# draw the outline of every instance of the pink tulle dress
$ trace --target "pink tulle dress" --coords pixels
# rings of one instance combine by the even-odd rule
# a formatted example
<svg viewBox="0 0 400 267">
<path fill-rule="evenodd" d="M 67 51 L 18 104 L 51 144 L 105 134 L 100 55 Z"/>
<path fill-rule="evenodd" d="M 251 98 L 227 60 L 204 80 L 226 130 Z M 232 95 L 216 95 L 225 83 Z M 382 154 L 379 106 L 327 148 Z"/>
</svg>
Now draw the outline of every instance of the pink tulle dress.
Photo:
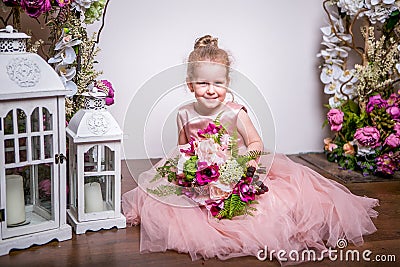
<svg viewBox="0 0 400 267">
<path fill-rule="evenodd" d="M 134 225 L 140 224 L 141 230 L 140 253 L 173 250 L 190 254 L 192 260 L 217 257 L 222 260 L 235 257 L 252 255 L 256 257 L 260 249 L 291 251 L 302 251 L 311 249 L 320 252 L 330 247 L 336 247 L 338 240 L 343 238 L 356 245 L 363 245 L 363 236 L 375 232 L 376 228 L 370 218 L 379 215 L 373 208 L 378 205 L 378 200 L 353 194 L 344 186 L 321 175 L 305 166 L 298 164 L 281 154 L 262 156 L 261 163 L 265 166 L 271 165 L 263 178 L 270 191 L 258 196 L 255 216 L 246 215 L 234 217 L 232 220 L 226 219 L 219 220 L 213 217 L 208 210 L 185 196 L 169 195 L 159 197 L 146 192 L 147 188 L 154 188 L 162 184 L 169 184 L 166 179 L 154 179 L 157 167 L 165 163 L 166 158 L 172 157 L 177 154 L 177 149 L 152 168 L 140 175 L 137 180 L 140 186 L 122 195 L 122 208 L 129 224 Z M 197 113 L 193 102 L 180 108 L 178 115 L 188 139 L 197 135 L 197 131 L 206 127 L 216 116 L 202 116 Z M 245 107 L 228 101 L 220 120 L 223 125 L 228 125 L 228 133 L 237 122 L 238 112 Z M 299 261 L 285 261 L 280 264 L 295 264 Z M 243 146 L 243 140 L 239 140 L 239 144 Z"/>
</svg>

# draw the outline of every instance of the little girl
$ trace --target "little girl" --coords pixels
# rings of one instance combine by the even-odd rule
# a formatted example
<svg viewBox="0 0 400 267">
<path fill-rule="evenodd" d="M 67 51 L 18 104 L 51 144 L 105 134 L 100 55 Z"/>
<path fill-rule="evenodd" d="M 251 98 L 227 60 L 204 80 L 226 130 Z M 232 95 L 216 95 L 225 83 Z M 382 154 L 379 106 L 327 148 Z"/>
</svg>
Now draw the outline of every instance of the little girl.
<svg viewBox="0 0 400 267">
<path fill-rule="evenodd" d="M 169 183 L 166 179 L 154 179 L 156 168 L 165 164 L 165 158 L 153 168 L 139 176 L 138 187 L 124 194 L 122 198 L 122 208 L 129 224 L 141 224 L 140 252 L 165 251 L 169 249 L 190 254 L 193 259 L 217 257 L 221 259 L 250 255 L 260 256 L 260 250 L 277 251 L 282 250 L 286 252 L 311 250 L 321 253 L 329 247 L 335 247 L 338 241 L 344 238 L 357 245 L 363 244 L 363 236 L 377 231 L 370 217 L 377 217 L 377 212 L 372 208 L 378 205 L 378 200 L 354 195 L 347 188 L 336 182 L 325 178 L 312 170 L 289 159 L 283 155 L 275 155 L 272 165 L 264 182 L 269 187 L 269 192 L 258 196 L 255 216 L 237 216 L 231 220 L 227 219 L 217 220 L 203 205 L 196 205 L 186 196 L 169 195 L 160 198 L 147 193 L 146 189 Z M 188 60 L 187 79 L 187 87 L 195 94 L 196 102 L 185 105 L 179 109 L 177 119 L 179 133 L 178 142 L 182 147 L 197 136 L 199 129 L 205 129 L 209 123 L 217 118 L 230 134 L 237 133 L 239 153 L 263 150 L 263 144 L 244 107 L 233 102 L 224 101 L 228 92 L 230 60 L 225 50 L 218 48 L 217 39 L 207 35 L 197 40 Z M 291 260 L 287 254 L 285 258 L 277 257 L 281 264 L 299 263 L 302 259 Z M 258 162 L 254 160 L 247 164 L 256 167 Z"/>
</svg>

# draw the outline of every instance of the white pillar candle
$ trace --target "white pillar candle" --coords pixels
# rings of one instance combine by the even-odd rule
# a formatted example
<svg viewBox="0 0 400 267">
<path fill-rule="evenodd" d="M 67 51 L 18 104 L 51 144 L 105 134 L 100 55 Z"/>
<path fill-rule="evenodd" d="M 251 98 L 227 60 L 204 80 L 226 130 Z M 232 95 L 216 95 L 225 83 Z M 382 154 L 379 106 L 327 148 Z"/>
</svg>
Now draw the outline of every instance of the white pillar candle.
<svg viewBox="0 0 400 267">
<path fill-rule="evenodd" d="M 17 224 L 22 223 L 26 220 L 25 209 L 25 205 L 23 185 L 23 177 L 19 175 L 6 175 L 6 211 L 7 225 L 13 225 Z"/>
<path fill-rule="evenodd" d="M 86 213 L 103 211 L 103 201 L 100 184 L 98 182 L 95 182 L 91 183 L 86 183 L 84 187 L 85 205 L 85 211 Z"/>
</svg>

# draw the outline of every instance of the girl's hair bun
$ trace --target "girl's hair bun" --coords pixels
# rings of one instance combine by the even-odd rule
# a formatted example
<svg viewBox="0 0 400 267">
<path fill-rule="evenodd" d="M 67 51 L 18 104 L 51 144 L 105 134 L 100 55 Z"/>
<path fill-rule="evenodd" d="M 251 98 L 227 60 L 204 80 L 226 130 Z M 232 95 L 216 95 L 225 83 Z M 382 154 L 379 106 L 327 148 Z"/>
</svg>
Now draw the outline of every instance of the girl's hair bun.
<svg viewBox="0 0 400 267">
<path fill-rule="evenodd" d="M 205 36 L 198 38 L 195 42 L 194 49 L 200 48 L 201 47 L 212 46 L 216 48 L 218 48 L 218 38 L 215 38 L 210 35 L 205 35 Z"/>
</svg>

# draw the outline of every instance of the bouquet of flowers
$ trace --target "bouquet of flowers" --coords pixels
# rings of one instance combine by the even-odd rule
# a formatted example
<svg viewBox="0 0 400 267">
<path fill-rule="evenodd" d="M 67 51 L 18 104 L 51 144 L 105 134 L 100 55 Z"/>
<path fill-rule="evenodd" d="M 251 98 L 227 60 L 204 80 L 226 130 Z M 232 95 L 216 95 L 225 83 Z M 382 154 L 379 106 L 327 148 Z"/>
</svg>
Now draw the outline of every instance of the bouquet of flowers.
<svg viewBox="0 0 400 267">
<path fill-rule="evenodd" d="M 187 149 L 180 149 L 180 153 L 176 158 L 167 160 L 163 166 L 157 168 L 157 174 L 153 180 L 163 177 L 167 178 L 172 185 L 161 185 L 153 189 L 146 189 L 151 193 L 159 196 L 163 196 L 171 194 L 185 195 L 201 205 L 204 205 L 211 213 L 215 217 L 219 219 L 227 218 L 231 220 L 234 216 L 245 215 L 254 215 L 251 213 L 257 209 L 250 205 L 257 204 L 256 196 L 264 193 L 268 191 L 268 187 L 260 180 L 259 174 L 265 173 L 265 169 L 261 168 L 257 170 L 255 167 L 247 166 L 248 162 L 256 159 L 260 156 L 267 153 L 259 151 L 251 151 L 244 155 L 239 155 L 235 135 L 231 136 L 227 133 L 225 128 L 219 123 L 219 115 L 216 120 L 208 124 L 207 128 L 199 130 L 197 139 L 192 138 Z"/>
</svg>

